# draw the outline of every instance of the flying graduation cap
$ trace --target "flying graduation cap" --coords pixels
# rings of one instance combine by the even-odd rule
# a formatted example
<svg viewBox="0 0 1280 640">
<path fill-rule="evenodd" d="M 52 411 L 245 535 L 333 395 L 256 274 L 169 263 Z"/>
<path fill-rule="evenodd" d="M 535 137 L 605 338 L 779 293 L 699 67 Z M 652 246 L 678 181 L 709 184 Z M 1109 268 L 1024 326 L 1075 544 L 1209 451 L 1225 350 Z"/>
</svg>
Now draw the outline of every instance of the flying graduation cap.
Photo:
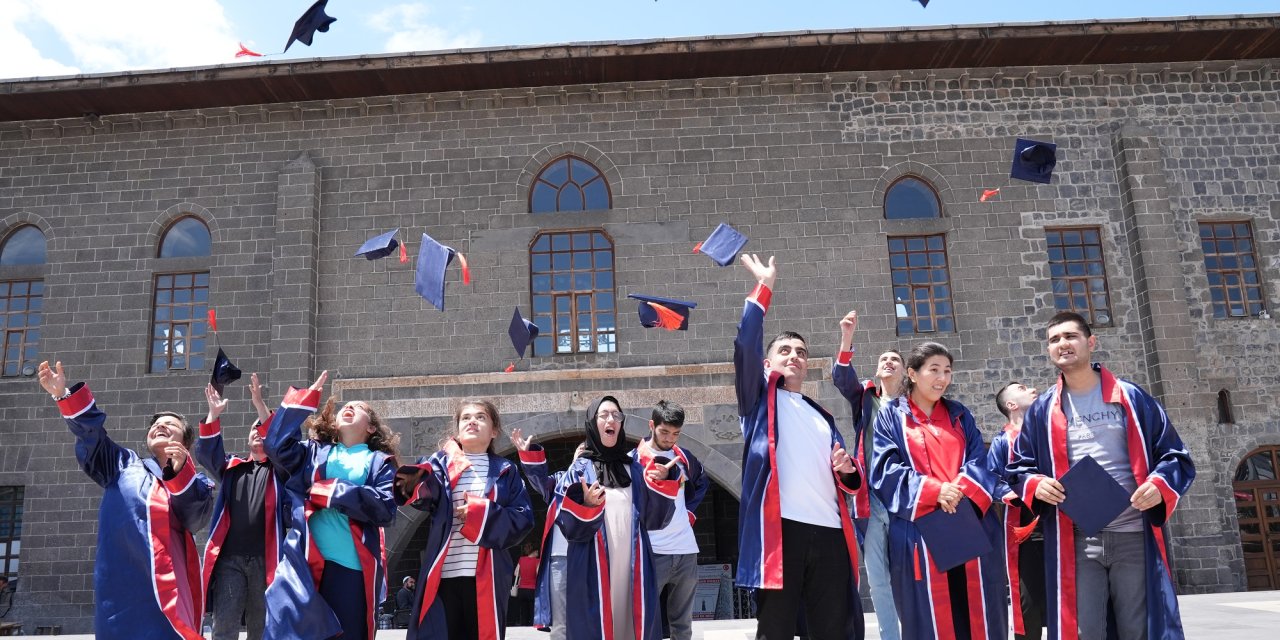
<svg viewBox="0 0 1280 640">
<path fill-rule="evenodd" d="M 927 7 L 929 0 L 915 0 L 918 2 L 922 5 L 922 8 L 927 8 Z"/>
<path fill-rule="evenodd" d="M 682 330 L 687 330 L 691 310 L 698 305 L 694 302 L 637 294 L 630 294 L 628 297 L 639 301 L 638 313 L 641 324 L 647 328 L 660 327 L 669 331 Z"/>
<path fill-rule="evenodd" d="M 318 0 L 296 21 L 284 51 L 286 52 L 293 42 L 298 41 L 310 47 L 316 31 L 327 32 L 330 25 L 337 19 L 326 15 L 325 10 L 328 0 Z"/>
<path fill-rule="evenodd" d="M 419 252 L 415 276 L 415 291 L 439 310 L 444 311 L 444 294 L 446 270 L 456 254 L 462 267 L 463 284 L 470 284 L 470 272 L 465 257 L 454 249 L 440 244 L 424 232 L 422 238 L 422 245 Z"/>
<path fill-rule="evenodd" d="M 225 386 L 241 378 L 243 372 L 233 364 L 229 359 L 222 348 L 219 348 L 212 372 L 210 382 L 214 389 L 221 395 Z"/>
<path fill-rule="evenodd" d="M 707 239 L 695 246 L 694 252 L 700 252 L 710 257 L 722 267 L 730 265 L 747 242 L 748 238 L 726 223 L 720 223 Z"/>
<path fill-rule="evenodd" d="M 1052 172 L 1056 164 L 1056 144 L 1018 138 L 1015 144 L 1010 177 L 1016 179 L 1047 184 L 1051 182 Z"/>
<path fill-rule="evenodd" d="M 401 229 L 398 228 L 392 231 L 376 236 L 363 243 L 355 255 L 358 256 L 362 255 L 369 261 L 380 259 L 392 254 L 400 246 L 401 262 L 407 262 L 407 256 L 403 247 L 395 237 Z"/>
<path fill-rule="evenodd" d="M 516 306 L 508 331 L 512 344 L 522 360 L 524 358 L 526 349 L 539 335 L 539 329 L 536 324 L 524 318 Z"/>
</svg>

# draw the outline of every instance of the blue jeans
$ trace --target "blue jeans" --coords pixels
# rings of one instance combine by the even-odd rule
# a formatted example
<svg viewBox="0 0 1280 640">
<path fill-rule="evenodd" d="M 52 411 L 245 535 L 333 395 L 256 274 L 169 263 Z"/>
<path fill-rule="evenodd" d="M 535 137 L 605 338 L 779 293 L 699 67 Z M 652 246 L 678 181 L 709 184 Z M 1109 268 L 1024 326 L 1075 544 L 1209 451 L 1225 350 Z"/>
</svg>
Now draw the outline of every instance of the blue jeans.
<svg viewBox="0 0 1280 640">
<path fill-rule="evenodd" d="M 218 556 L 211 575 L 210 608 L 213 618 L 213 640 L 233 640 L 239 637 L 242 614 L 245 621 L 248 640 L 259 640 L 263 634 L 265 622 L 265 593 L 266 585 L 264 561 L 261 556 L 223 555 Z"/>
<path fill-rule="evenodd" d="M 1081 640 L 1104 640 L 1107 636 L 1107 606 L 1114 612 L 1118 636 L 1126 640 L 1147 640 L 1145 532 L 1101 532 L 1095 537 L 1087 537 L 1076 528 L 1075 533 L 1076 577 L 1078 622 Z"/>
<path fill-rule="evenodd" d="M 889 515 L 886 508 L 874 494 L 869 494 L 870 502 L 870 517 L 864 540 L 863 552 L 872 602 L 874 607 L 881 640 L 900 640 L 901 634 L 891 585 L 888 544 L 889 526 Z"/>
</svg>

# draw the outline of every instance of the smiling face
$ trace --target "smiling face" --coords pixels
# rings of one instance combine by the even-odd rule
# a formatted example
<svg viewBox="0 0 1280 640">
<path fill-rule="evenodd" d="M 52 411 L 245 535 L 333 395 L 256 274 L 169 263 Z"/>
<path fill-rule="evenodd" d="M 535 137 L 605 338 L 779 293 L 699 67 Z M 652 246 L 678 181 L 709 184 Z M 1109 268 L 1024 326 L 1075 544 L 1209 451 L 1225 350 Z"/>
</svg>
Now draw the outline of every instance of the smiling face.
<svg viewBox="0 0 1280 640">
<path fill-rule="evenodd" d="M 164 457 L 164 449 L 171 443 L 184 444 L 185 425 L 181 419 L 171 415 L 158 415 L 147 432 L 147 447 L 158 458 Z"/>
<path fill-rule="evenodd" d="M 376 428 L 372 423 L 370 416 L 370 408 L 366 403 L 359 401 L 353 401 L 345 404 L 339 412 L 336 420 L 339 433 L 342 441 L 350 446 L 352 443 L 367 442 L 370 435 L 375 432 Z"/>
<path fill-rule="evenodd" d="M 875 376 L 882 382 L 901 382 L 904 375 L 904 364 L 901 355 L 895 351 L 889 351 L 879 355 Z"/>
<path fill-rule="evenodd" d="M 1048 327 L 1047 334 L 1047 352 L 1052 363 L 1065 374 L 1083 368 L 1087 369 L 1090 365 L 1092 353 L 1096 347 L 1096 336 L 1086 335 L 1086 331 L 1076 321 L 1069 321 Z"/>
<path fill-rule="evenodd" d="M 595 418 L 596 425 L 601 443 L 605 448 L 610 448 L 616 445 L 623 426 L 623 415 L 618 405 L 611 401 L 606 401 L 599 404 Z"/>
<path fill-rule="evenodd" d="M 492 417 L 484 406 L 476 404 L 468 404 L 461 407 L 458 415 L 456 439 L 466 453 L 483 453 L 487 451 L 495 436 Z"/>
<path fill-rule="evenodd" d="M 952 376 L 952 364 L 950 359 L 944 355 L 938 354 L 927 358 L 919 369 L 907 369 L 907 376 L 912 382 L 912 397 L 919 404 L 922 399 L 932 405 L 942 398 L 951 382 Z"/>
<path fill-rule="evenodd" d="M 765 372 L 777 371 L 781 373 L 783 377 L 782 386 L 788 390 L 798 392 L 803 384 L 807 371 L 808 350 L 804 340 L 799 338 L 787 338 L 783 337 L 776 340 L 771 344 L 764 363 Z"/>
</svg>

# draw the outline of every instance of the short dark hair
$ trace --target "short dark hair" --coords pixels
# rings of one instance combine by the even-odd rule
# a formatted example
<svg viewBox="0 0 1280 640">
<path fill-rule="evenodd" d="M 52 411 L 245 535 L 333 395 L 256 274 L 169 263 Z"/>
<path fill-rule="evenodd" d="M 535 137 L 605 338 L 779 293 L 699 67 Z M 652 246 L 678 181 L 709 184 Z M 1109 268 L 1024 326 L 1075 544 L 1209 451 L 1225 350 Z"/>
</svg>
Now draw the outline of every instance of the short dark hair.
<svg viewBox="0 0 1280 640">
<path fill-rule="evenodd" d="M 654 407 L 651 416 L 651 421 L 655 427 L 661 424 L 667 424 L 678 428 L 682 427 L 685 420 L 685 411 L 679 404 L 665 400 L 659 400 Z"/>
<path fill-rule="evenodd" d="M 147 429 L 154 425 L 161 417 L 168 416 L 176 418 L 183 425 L 183 447 L 189 450 L 193 447 L 196 438 L 197 432 L 195 425 L 190 424 L 182 414 L 170 411 L 160 411 L 153 415 Z"/>
<path fill-rule="evenodd" d="M 765 354 L 767 357 L 772 347 L 772 345 L 780 340 L 786 340 L 797 339 L 804 343 L 807 350 L 807 340 L 801 335 L 792 331 L 784 331 L 781 332 L 768 342 L 765 348 Z"/>
<path fill-rule="evenodd" d="M 954 358 L 948 349 L 938 342 L 928 341 L 917 344 L 908 355 L 904 366 L 908 369 L 919 370 L 930 357 L 941 355 L 947 358 L 950 364 L 954 364 Z M 904 380 L 904 395 L 910 396 L 914 385 L 908 376 Z"/>
<path fill-rule="evenodd" d="M 880 357 L 887 353 L 892 353 L 897 355 L 901 359 L 903 358 L 902 353 L 898 349 L 894 348 L 890 348 L 880 352 L 877 356 L 877 362 Z"/>
<path fill-rule="evenodd" d="M 1007 420 L 1011 417 L 1010 412 L 1006 406 L 1005 397 L 1010 388 L 1019 384 L 1018 382 L 1010 382 L 998 390 L 995 395 L 995 399 L 998 409 Z"/>
<path fill-rule="evenodd" d="M 1075 312 L 1069 311 L 1063 311 L 1054 315 L 1049 321 L 1046 326 L 1046 331 L 1056 326 L 1069 322 L 1074 322 L 1078 324 L 1086 338 L 1092 335 L 1091 329 L 1086 319 L 1081 315 Z"/>
</svg>

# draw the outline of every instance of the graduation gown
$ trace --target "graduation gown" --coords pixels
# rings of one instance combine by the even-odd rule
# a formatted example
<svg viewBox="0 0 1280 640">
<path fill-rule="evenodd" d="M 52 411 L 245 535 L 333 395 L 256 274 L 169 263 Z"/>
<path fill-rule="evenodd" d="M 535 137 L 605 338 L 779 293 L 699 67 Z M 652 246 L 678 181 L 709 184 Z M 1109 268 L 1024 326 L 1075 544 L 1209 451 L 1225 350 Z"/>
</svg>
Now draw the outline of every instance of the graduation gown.
<svg viewBox="0 0 1280 640">
<path fill-rule="evenodd" d="M 772 295 L 771 290 L 759 284 L 746 299 L 734 346 L 735 385 L 740 423 L 744 436 L 742 487 L 739 511 L 739 555 L 735 582 L 739 587 L 751 589 L 783 589 L 783 551 L 780 480 L 775 472 L 778 441 L 782 434 L 777 428 L 775 408 L 777 391 L 782 377 L 777 371 L 765 376 L 763 362 L 765 357 L 763 336 L 764 320 Z M 855 457 L 855 471 L 849 484 L 845 484 L 836 472 L 832 471 L 833 483 L 837 487 L 836 502 L 851 567 L 850 601 L 847 608 L 846 639 L 861 640 L 866 632 L 861 600 L 858 594 L 859 556 L 856 531 L 846 498 L 855 494 L 862 483 L 862 468 Z M 832 444 L 846 445 L 831 414 L 805 395 L 804 400 L 824 417 L 830 428 Z"/>
<path fill-rule="evenodd" d="M 875 416 L 875 402 L 881 393 L 872 380 L 859 381 L 856 370 L 852 365 L 853 351 L 846 351 L 839 354 L 832 368 L 832 381 L 839 392 L 850 404 L 854 429 L 854 443 L 851 455 L 855 457 L 861 469 L 867 469 L 867 442 L 870 438 L 870 432 Z M 852 511 L 856 521 L 859 521 L 858 532 L 859 542 L 865 535 L 866 520 L 870 518 L 869 483 L 863 482 L 852 495 Z"/>
<path fill-rule="evenodd" d="M 460 534 L 479 545 L 476 566 L 476 588 L 479 640 L 496 640 L 505 636 L 506 611 L 515 566 L 507 549 L 520 543 L 533 527 L 534 520 L 527 491 L 515 464 L 501 457 L 489 453 L 488 475 L 483 495 L 467 495 L 466 517 Z M 454 522 L 452 492 L 462 473 L 472 465 L 456 441 L 450 440 L 442 450 L 429 457 L 424 457 L 412 466 L 424 472 L 407 501 L 397 491 L 396 502 L 432 514 L 425 526 L 429 528 L 423 554 L 424 561 L 419 572 L 407 637 L 416 640 L 431 640 L 449 637 L 444 606 L 437 596 Z"/>
<path fill-rule="evenodd" d="M 205 594 L 210 594 L 212 573 L 231 526 L 231 511 L 229 503 L 229 486 L 223 483 L 223 476 L 228 471 L 243 464 L 253 464 L 252 459 L 226 453 L 219 419 L 212 422 L 199 424 L 200 434 L 195 446 L 194 456 L 200 464 L 219 484 L 210 529 L 210 534 L 204 555 L 202 578 L 202 589 Z M 283 485 L 272 464 L 268 472 L 269 477 L 265 487 L 264 506 L 265 513 L 264 570 L 268 587 L 272 583 L 285 534 L 284 525 L 287 510 Z M 268 601 L 266 607 L 287 606 L 286 603 Z"/>
<path fill-rule="evenodd" d="M 941 482 L 928 474 L 924 427 L 915 420 L 907 397 L 898 397 L 882 408 L 874 423 L 871 456 L 871 487 L 890 513 L 889 546 L 891 582 L 905 640 L 950 640 L 956 637 L 947 573 L 938 568 L 914 522 L 936 509 Z M 1000 524 L 990 507 L 997 492 L 998 477 L 988 470 L 983 441 L 969 410 L 961 404 L 944 398 L 940 400 L 952 424 L 961 431 L 964 449 L 957 474 L 952 480 L 979 511 L 985 534 L 992 540 L 992 551 L 966 563 L 969 629 L 974 640 L 1002 640 L 1007 638 L 1003 553 L 1000 542 Z"/>
<path fill-rule="evenodd" d="M 1162 528 L 1195 477 L 1195 469 L 1187 450 L 1160 404 L 1140 387 L 1113 374 L 1096 362 L 1093 366 L 1101 378 L 1101 391 L 1104 402 L 1122 405 L 1126 416 L 1129 462 L 1138 487 L 1150 480 L 1161 493 L 1164 502 L 1143 512 L 1147 582 L 1148 637 L 1152 640 L 1178 640 L 1184 637 Z M 1078 636 L 1075 553 L 1075 536 L 1072 520 L 1054 506 L 1033 501 L 1037 486 L 1047 477 L 1059 478 L 1070 468 L 1066 417 L 1061 405 L 1064 382 L 1061 375 L 1054 388 L 1039 397 L 1027 411 L 1007 469 L 1011 486 L 1024 503 L 1039 511 L 1045 537 L 1046 617 L 1050 640 L 1075 640 Z"/>
<path fill-rule="evenodd" d="M 613 627 L 610 594 L 609 551 L 604 528 L 604 505 L 589 507 L 583 504 L 581 482 L 591 484 L 598 481 L 593 461 L 577 457 L 566 471 L 549 473 L 543 448 L 535 444 L 527 451 L 520 451 L 520 463 L 533 488 L 549 505 L 541 546 L 540 562 L 535 595 L 535 625 L 541 627 L 562 624 L 568 625 L 570 637 L 576 640 L 613 640 Z M 630 467 L 633 512 L 631 544 L 633 633 L 636 640 L 658 640 L 662 639 L 659 594 L 655 587 L 648 530 L 664 528 L 673 516 L 681 475 L 678 467 L 673 467 L 667 480 L 652 482 L 646 478 L 644 464 L 632 455 Z M 568 543 L 566 579 L 567 601 L 572 609 L 566 621 L 552 621 L 550 573 L 552 526 L 558 527 Z"/>
<path fill-rule="evenodd" d="M 1012 459 L 1011 441 L 1016 440 L 1021 430 L 1010 423 L 1005 426 L 1002 432 L 994 437 L 988 451 L 988 468 L 995 474 L 1001 477 L 996 494 L 1004 503 L 1002 540 L 1005 554 L 1006 577 L 1009 588 L 1012 613 L 1011 622 L 1014 633 L 1021 635 L 1026 634 L 1021 605 L 1022 599 L 1019 564 L 1020 558 L 1020 546 L 1031 534 L 1038 523 L 1038 517 L 1033 518 L 1028 525 L 1020 525 L 1023 514 L 1029 510 L 1011 489 L 1004 479 L 1007 465 Z"/>
<path fill-rule="evenodd" d="M 75 453 L 82 470 L 104 490 L 99 512 L 94 580 L 96 637 L 110 639 L 142 638 L 201 640 L 203 605 L 199 553 L 192 535 L 207 524 L 213 507 L 213 483 L 196 471 L 194 461 L 189 459 L 172 479 L 164 480 L 164 468 L 153 458 L 140 458 L 136 453 L 113 442 L 104 428 L 106 414 L 98 408 L 88 387 L 82 382 L 72 387 L 70 396 L 58 402 L 58 408 L 76 438 Z"/>
<path fill-rule="evenodd" d="M 272 418 L 264 445 L 278 478 L 284 482 L 288 509 L 281 555 L 267 589 L 267 620 L 264 637 L 269 640 L 330 638 L 342 631 L 337 617 L 319 593 L 319 583 L 325 562 L 308 530 L 308 520 L 318 508 L 334 508 L 349 517 L 354 545 L 362 567 L 368 612 L 367 621 L 369 639 L 376 633 L 375 610 L 386 594 L 385 557 L 382 527 L 392 524 L 396 513 L 393 491 L 396 466 L 394 458 L 385 452 L 373 451 L 365 484 L 357 485 L 338 479 L 325 479 L 326 463 L 333 445 L 302 438 L 301 425 L 319 407 L 319 391 L 291 388 Z"/>
</svg>

